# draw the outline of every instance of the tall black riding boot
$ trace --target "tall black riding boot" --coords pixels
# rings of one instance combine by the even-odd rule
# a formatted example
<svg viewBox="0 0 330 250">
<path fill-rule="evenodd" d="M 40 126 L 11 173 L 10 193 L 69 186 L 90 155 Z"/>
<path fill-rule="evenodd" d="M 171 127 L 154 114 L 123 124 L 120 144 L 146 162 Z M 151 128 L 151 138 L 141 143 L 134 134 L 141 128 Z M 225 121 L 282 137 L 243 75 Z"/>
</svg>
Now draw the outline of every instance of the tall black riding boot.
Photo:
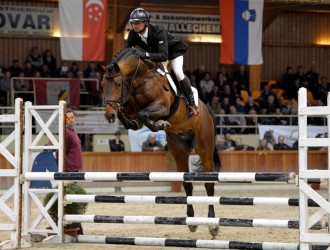
<svg viewBox="0 0 330 250">
<path fill-rule="evenodd" d="M 180 83 L 182 91 L 188 103 L 187 108 L 187 114 L 189 119 L 194 117 L 198 115 L 198 109 L 195 103 L 194 98 L 193 92 L 191 88 L 190 80 L 185 75 L 185 77 Z"/>
</svg>

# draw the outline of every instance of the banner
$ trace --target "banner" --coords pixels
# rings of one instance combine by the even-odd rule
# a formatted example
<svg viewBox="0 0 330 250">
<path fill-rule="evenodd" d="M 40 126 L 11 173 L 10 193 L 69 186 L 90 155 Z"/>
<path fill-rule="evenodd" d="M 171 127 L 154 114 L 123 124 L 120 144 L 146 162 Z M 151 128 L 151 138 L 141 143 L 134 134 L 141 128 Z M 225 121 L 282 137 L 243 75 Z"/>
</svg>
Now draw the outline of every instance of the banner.
<svg viewBox="0 0 330 250">
<path fill-rule="evenodd" d="M 153 12 L 148 12 L 150 15 L 150 22 L 154 25 L 159 25 L 165 28 L 169 32 L 173 34 L 183 40 L 186 40 L 192 42 L 220 42 L 220 19 L 219 15 L 194 14 L 182 13 L 175 13 Z M 130 22 L 127 22 L 125 29 L 125 37 L 127 37 L 129 32 L 132 28 Z"/>
<path fill-rule="evenodd" d="M 79 134 L 113 134 L 118 130 L 119 122 L 117 118 L 114 123 L 109 123 L 106 119 L 104 115 L 104 111 L 78 111 L 74 111 L 76 120 L 75 127 L 75 131 Z M 52 114 L 54 112 L 46 111 L 39 111 L 38 113 L 44 122 L 46 122 Z M 53 133 L 58 133 L 58 119 L 55 119 L 53 123 L 50 126 L 50 131 Z M 38 134 L 40 130 L 40 126 L 36 123 L 36 130 Z"/>
<path fill-rule="evenodd" d="M 221 32 L 222 38 L 220 62 L 224 64 L 240 64 L 257 65 L 263 63 L 262 52 L 262 32 L 263 12 L 264 0 L 220 0 Z"/>
<path fill-rule="evenodd" d="M 298 140 L 299 136 L 298 135 L 298 126 L 290 126 L 264 125 L 260 125 L 258 126 L 259 134 L 259 140 L 263 139 L 266 133 L 271 131 L 276 143 L 278 142 L 278 136 L 281 136 L 280 135 L 285 137 L 285 143 L 292 147 L 293 143 Z M 307 137 L 310 138 L 314 138 L 318 135 L 327 133 L 327 126 L 308 126 L 307 129 Z"/>
<path fill-rule="evenodd" d="M 34 80 L 34 86 L 36 101 L 36 105 L 57 105 L 60 100 L 66 101 L 67 107 L 76 110 L 80 108 L 80 80 L 54 80 L 48 79 L 46 80 Z"/>
<path fill-rule="evenodd" d="M 107 0 L 59 0 L 60 25 L 61 39 L 60 37 L 61 56 L 62 60 L 91 61 L 104 61 L 105 47 L 106 20 L 107 6 Z"/>
<path fill-rule="evenodd" d="M 59 32 L 58 21 L 58 8 L 51 8 L 32 6 L 19 6 L 15 4 L 11 5 L 0 5 L 0 35 L 7 35 L 42 36 L 55 36 Z"/>
<path fill-rule="evenodd" d="M 128 132 L 129 140 L 132 153 L 133 152 L 141 152 L 142 150 L 142 146 L 143 142 L 147 140 L 148 137 L 151 132 L 147 127 L 143 127 L 142 129 L 134 131 L 134 130 L 129 129 Z M 164 146 L 167 144 L 166 135 L 164 131 L 158 131 L 160 132 L 155 132 L 156 136 L 156 140 L 160 141 L 163 145 Z"/>
</svg>

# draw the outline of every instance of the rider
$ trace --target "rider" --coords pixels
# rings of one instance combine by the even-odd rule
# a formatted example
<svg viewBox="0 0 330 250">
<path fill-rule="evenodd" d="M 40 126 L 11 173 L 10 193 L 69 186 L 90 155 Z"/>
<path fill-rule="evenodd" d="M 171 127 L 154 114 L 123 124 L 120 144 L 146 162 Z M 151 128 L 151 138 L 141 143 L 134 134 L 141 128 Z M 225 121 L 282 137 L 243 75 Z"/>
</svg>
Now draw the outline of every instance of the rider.
<svg viewBox="0 0 330 250">
<path fill-rule="evenodd" d="M 195 103 L 193 94 L 189 78 L 183 74 L 183 55 L 188 49 L 189 45 L 182 41 L 176 39 L 174 35 L 166 31 L 163 27 L 156 25 L 152 25 L 149 23 L 150 15 L 143 8 L 136 8 L 131 12 L 129 21 L 131 24 L 133 29 L 129 33 L 127 40 L 126 47 L 133 47 L 137 45 L 147 52 L 137 51 L 137 53 L 141 59 L 149 59 L 155 62 L 163 62 L 169 59 L 171 67 L 179 81 L 182 91 L 188 103 L 188 108 L 187 110 L 189 119 L 198 115 L 198 109 Z"/>
</svg>

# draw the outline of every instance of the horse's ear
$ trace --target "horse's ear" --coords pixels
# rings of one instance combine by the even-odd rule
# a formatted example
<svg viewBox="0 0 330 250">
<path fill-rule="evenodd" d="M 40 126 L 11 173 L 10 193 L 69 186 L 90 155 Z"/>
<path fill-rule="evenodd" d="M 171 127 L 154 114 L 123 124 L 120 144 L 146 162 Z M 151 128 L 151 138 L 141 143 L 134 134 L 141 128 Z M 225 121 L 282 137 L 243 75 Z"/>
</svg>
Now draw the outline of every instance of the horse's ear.
<svg viewBox="0 0 330 250">
<path fill-rule="evenodd" d="M 103 66 L 97 63 L 96 65 L 98 70 L 102 73 L 104 73 L 106 70 L 106 66 Z"/>
</svg>

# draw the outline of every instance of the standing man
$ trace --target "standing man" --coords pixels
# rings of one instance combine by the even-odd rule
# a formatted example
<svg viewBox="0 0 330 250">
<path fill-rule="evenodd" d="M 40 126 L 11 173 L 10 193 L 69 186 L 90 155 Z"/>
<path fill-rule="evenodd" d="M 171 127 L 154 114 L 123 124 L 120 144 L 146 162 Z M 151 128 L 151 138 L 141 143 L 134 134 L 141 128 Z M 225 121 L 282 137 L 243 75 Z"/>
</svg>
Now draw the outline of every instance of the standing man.
<svg viewBox="0 0 330 250">
<path fill-rule="evenodd" d="M 125 151 L 125 145 L 123 141 L 121 139 L 121 135 L 120 131 L 116 131 L 115 134 L 115 139 L 110 140 L 109 142 L 110 150 L 113 152 L 118 152 Z"/>
<path fill-rule="evenodd" d="M 156 25 L 152 25 L 149 23 L 150 17 L 147 11 L 141 8 L 136 8 L 131 12 L 129 21 L 131 24 L 133 29 L 129 33 L 127 40 L 126 47 L 130 47 L 139 46 L 147 52 L 137 51 L 137 55 L 142 59 L 149 59 L 155 62 L 163 62 L 169 60 L 171 67 L 175 74 L 179 82 L 182 91 L 188 103 L 187 110 L 188 119 L 198 116 L 198 110 L 194 100 L 194 96 L 191 87 L 190 81 L 188 77 L 183 74 L 183 55 L 187 50 L 189 46 L 184 42 L 179 40 L 172 34 L 166 31 L 163 27 Z"/>
<path fill-rule="evenodd" d="M 75 116 L 73 111 L 68 109 L 66 112 L 65 122 L 66 124 L 65 147 L 66 145 L 65 152 L 65 157 L 64 172 L 81 172 L 83 168 L 82 160 L 81 143 L 79 138 L 75 130 L 74 131 L 75 120 Z"/>
</svg>

